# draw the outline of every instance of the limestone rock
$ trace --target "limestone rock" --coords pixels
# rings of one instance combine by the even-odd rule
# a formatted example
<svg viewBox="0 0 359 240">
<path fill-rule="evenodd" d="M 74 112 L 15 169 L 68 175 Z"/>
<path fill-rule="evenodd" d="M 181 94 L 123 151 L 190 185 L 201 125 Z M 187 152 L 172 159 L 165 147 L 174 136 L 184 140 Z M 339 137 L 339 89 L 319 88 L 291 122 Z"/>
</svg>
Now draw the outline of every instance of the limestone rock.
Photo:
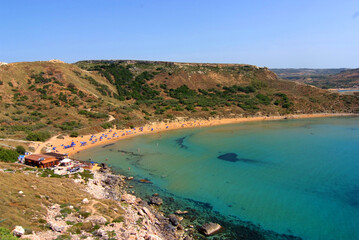
<svg viewBox="0 0 359 240">
<path fill-rule="evenodd" d="M 207 223 L 203 224 L 200 230 L 201 230 L 201 232 L 208 236 L 212 235 L 219 231 L 222 228 L 221 225 L 217 224 L 218 223 L 214 223 L 210 222 L 212 223 Z"/>
<path fill-rule="evenodd" d="M 105 239 L 105 240 L 109 239 L 108 235 L 106 231 L 101 229 L 97 229 L 99 230 L 96 230 L 95 235 L 101 238 L 101 239 Z"/>
<path fill-rule="evenodd" d="M 150 199 L 150 204 L 153 204 L 158 205 L 158 206 L 163 204 L 163 201 L 160 197 L 156 196 L 152 196 Z"/>
<path fill-rule="evenodd" d="M 118 181 L 119 181 L 119 177 L 118 176 L 110 175 L 104 180 L 104 183 L 111 186 L 116 185 L 117 185 Z"/>
<path fill-rule="evenodd" d="M 51 221 L 48 223 L 50 228 L 51 229 L 54 231 L 59 232 L 65 231 L 64 230 L 66 226 L 66 223 L 64 222 L 57 221 L 55 222 Z"/>
<path fill-rule="evenodd" d="M 188 213 L 188 211 L 186 211 L 176 210 L 175 213 L 179 215 L 183 215 Z"/>
<path fill-rule="evenodd" d="M 94 215 L 95 216 L 91 216 L 86 219 L 86 220 L 91 222 L 95 225 L 105 225 L 107 221 L 107 219 L 106 218 L 102 216 Z"/>
<path fill-rule="evenodd" d="M 154 222 L 155 220 L 153 214 L 149 211 L 150 210 L 145 207 L 142 208 L 142 209 L 144 213 L 147 213 L 145 214 L 149 217 L 150 221 Z"/>
<path fill-rule="evenodd" d="M 174 214 L 169 214 L 171 215 L 168 215 L 169 220 L 172 225 L 176 226 L 180 223 L 179 222 L 177 218 Z"/>
<path fill-rule="evenodd" d="M 163 239 L 158 236 L 153 234 L 148 234 L 145 236 L 145 240 L 161 240 Z"/>
<path fill-rule="evenodd" d="M 14 230 L 12 232 L 14 236 L 19 237 L 20 237 L 25 234 L 25 231 L 23 227 L 21 226 L 16 226 Z"/>
<path fill-rule="evenodd" d="M 123 194 L 121 197 L 121 201 L 123 201 L 129 204 L 131 204 L 135 203 L 137 198 L 136 197 L 136 196 L 129 194 Z"/>
</svg>

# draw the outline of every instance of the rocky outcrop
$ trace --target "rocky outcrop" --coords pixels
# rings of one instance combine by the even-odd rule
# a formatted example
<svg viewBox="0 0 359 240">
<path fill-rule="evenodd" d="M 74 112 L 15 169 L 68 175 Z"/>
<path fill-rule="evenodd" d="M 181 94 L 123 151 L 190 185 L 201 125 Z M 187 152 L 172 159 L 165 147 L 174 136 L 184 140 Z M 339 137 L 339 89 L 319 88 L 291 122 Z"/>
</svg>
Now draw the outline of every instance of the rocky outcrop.
<svg viewBox="0 0 359 240">
<path fill-rule="evenodd" d="M 24 228 L 20 226 L 16 226 L 14 230 L 12 232 L 14 236 L 19 237 L 20 237 L 25 234 L 25 232 Z"/>
<path fill-rule="evenodd" d="M 145 240 L 161 240 L 163 239 L 158 236 L 153 234 L 149 234 L 145 236 Z"/>
<path fill-rule="evenodd" d="M 129 194 L 123 194 L 121 197 L 121 201 L 123 201 L 129 204 L 133 204 L 135 203 L 137 198 L 136 197 L 136 196 Z"/>
<path fill-rule="evenodd" d="M 175 214 L 170 214 L 168 217 L 171 224 L 175 226 L 178 226 L 179 224 L 179 222 L 177 216 L 173 215 Z"/>
<path fill-rule="evenodd" d="M 66 222 L 62 221 L 52 221 L 48 222 L 48 224 L 49 228 L 53 230 L 54 231 L 59 232 L 63 232 L 67 226 Z"/>
<path fill-rule="evenodd" d="M 160 197 L 156 196 L 152 196 L 150 199 L 150 204 L 158 205 L 159 206 L 163 204 L 163 201 Z"/>
<path fill-rule="evenodd" d="M 102 216 L 94 215 L 95 216 L 91 216 L 86 219 L 87 221 L 91 222 L 95 225 L 105 225 L 107 223 L 107 219 L 106 218 Z"/>
<path fill-rule="evenodd" d="M 214 223 L 210 222 L 212 223 L 207 223 L 203 224 L 200 230 L 201 230 L 201 232 L 208 236 L 212 235 L 216 233 L 222 228 L 221 225 L 217 224 L 218 223 Z"/>
</svg>

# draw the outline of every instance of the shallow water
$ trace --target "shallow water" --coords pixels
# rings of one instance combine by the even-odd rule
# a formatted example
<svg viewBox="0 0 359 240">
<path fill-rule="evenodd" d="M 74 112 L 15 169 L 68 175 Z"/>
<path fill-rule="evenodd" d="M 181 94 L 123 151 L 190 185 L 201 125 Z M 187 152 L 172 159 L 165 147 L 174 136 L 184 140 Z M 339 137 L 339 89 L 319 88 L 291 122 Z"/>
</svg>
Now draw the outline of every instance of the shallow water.
<svg viewBox="0 0 359 240">
<path fill-rule="evenodd" d="M 347 117 L 345 118 L 329 118 L 257 122 L 193 129 L 180 130 L 148 135 L 120 141 L 111 146 L 93 148 L 80 153 L 77 157 L 84 160 L 90 159 L 101 162 L 108 158 L 107 164 L 125 174 L 148 179 L 153 183 L 153 187 L 159 188 L 179 198 L 186 198 L 210 204 L 214 210 L 226 216 L 232 215 L 246 221 L 261 225 L 265 229 L 272 230 L 279 233 L 291 234 L 307 239 L 359 239 L 359 117 Z"/>
</svg>

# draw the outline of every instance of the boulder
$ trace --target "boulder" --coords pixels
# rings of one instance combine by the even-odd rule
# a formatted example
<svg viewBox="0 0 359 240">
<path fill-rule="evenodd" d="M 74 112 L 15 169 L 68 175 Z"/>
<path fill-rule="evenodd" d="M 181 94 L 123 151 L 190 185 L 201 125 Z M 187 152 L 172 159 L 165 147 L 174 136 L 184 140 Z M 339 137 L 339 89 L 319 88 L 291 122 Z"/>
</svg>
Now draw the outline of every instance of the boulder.
<svg viewBox="0 0 359 240">
<path fill-rule="evenodd" d="M 179 222 L 177 218 L 174 214 L 169 214 L 171 215 L 168 215 L 169 220 L 172 225 L 176 226 L 180 223 Z"/>
<path fill-rule="evenodd" d="M 85 220 L 92 222 L 95 225 L 105 225 L 107 223 L 107 219 L 105 217 L 96 215 L 94 215 L 89 217 Z"/>
<path fill-rule="evenodd" d="M 183 215 L 188 213 L 188 211 L 186 211 L 176 210 L 175 213 L 179 215 Z"/>
<path fill-rule="evenodd" d="M 150 199 L 150 204 L 158 205 L 158 206 L 163 204 L 163 201 L 160 197 L 156 196 L 152 196 Z"/>
<path fill-rule="evenodd" d="M 207 223 L 203 224 L 200 230 L 202 233 L 208 236 L 212 235 L 219 231 L 222 228 L 220 224 L 209 222 L 211 223 Z"/>
<path fill-rule="evenodd" d="M 123 201 L 129 204 L 131 204 L 135 203 L 137 198 L 136 197 L 136 196 L 129 194 L 124 194 L 122 195 L 121 196 L 121 201 Z"/>
<path fill-rule="evenodd" d="M 104 181 L 105 184 L 113 186 L 113 185 L 117 185 L 119 180 L 119 177 L 114 175 L 109 175 Z"/>
<path fill-rule="evenodd" d="M 95 231 L 95 235 L 101 238 L 101 239 L 105 239 L 105 240 L 109 239 L 108 235 L 106 231 L 101 229 L 99 229 Z"/>
<path fill-rule="evenodd" d="M 145 240 L 161 240 L 163 239 L 158 236 L 153 234 L 148 234 L 145 236 Z"/>
<path fill-rule="evenodd" d="M 50 221 L 48 224 L 51 230 L 52 229 L 53 231 L 60 232 L 64 231 L 65 227 L 66 227 L 66 223 L 61 221 L 55 221 L 57 222 Z"/>
<path fill-rule="evenodd" d="M 90 201 L 86 198 L 85 197 L 82 201 L 83 204 L 88 204 L 89 202 Z"/>
<path fill-rule="evenodd" d="M 19 237 L 20 237 L 25 234 L 25 231 L 23 227 L 21 226 L 16 226 L 12 232 L 14 236 Z"/>
<path fill-rule="evenodd" d="M 87 232 L 91 231 L 93 227 L 93 226 L 92 222 L 88 221 L 84 222 L 81 228 L 83 230 Z"/>
<path fill-rule="evenodd" d="M 146 212 L 146 214 L 150 220 L 151 222 L 155 222 L 154 216 L 153 215 L 150 211 L 150 210 L 145 207 L 142 208 L 142 209 L 145 214 Z"/>
</svg>

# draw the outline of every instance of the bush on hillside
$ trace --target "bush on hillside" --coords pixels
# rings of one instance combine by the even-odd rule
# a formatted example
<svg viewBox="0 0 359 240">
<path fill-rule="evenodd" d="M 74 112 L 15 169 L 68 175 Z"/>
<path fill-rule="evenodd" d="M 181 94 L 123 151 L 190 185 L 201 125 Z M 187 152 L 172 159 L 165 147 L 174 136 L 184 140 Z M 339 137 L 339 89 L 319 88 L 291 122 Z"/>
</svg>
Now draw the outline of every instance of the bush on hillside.
<svg viewBox="0 0 359 240">
<path fill-rule="evenodd" d="M 25 154 L 26 150 L 23 146 L 20 145 L 16 147 L 16 151 L 20 154 Z"/>
<path fill-rule="evenodd" d="M 79 135 L 79 133 L 77 132 L 72 132 L 70 135 L 70 137 L 78 137 Z"/>
<path fill-rule="evenodd" d="M 32 132 L 27 135 L 26 139 L 30 141 L 45 141 L 51 137 L 51 134 L 47 131 L 40 131 L 38 132 Z"/>
<path fill-rule="evenodd" d="M 0 227 L 0 239 L 5 240 L 18 240 L 18 238 L 12 235 L 10 230 L 6 228 L 2 227 Z"/>
<path fill-rule="evenodd" d="M 113 123 L 109 122 L 104 122 L 106 123 L 101 124 L 101 127 L 105 129 L 108 129 L 113 127 Z"/>
<path fill-rule="evenodd" d="M 5 162 L 13 162 L 17 161 L 17 160 L 19 153 L 16 151 L 11 149 L 7 149 L 0 147 L 0 161 Z"/>
</svg>

